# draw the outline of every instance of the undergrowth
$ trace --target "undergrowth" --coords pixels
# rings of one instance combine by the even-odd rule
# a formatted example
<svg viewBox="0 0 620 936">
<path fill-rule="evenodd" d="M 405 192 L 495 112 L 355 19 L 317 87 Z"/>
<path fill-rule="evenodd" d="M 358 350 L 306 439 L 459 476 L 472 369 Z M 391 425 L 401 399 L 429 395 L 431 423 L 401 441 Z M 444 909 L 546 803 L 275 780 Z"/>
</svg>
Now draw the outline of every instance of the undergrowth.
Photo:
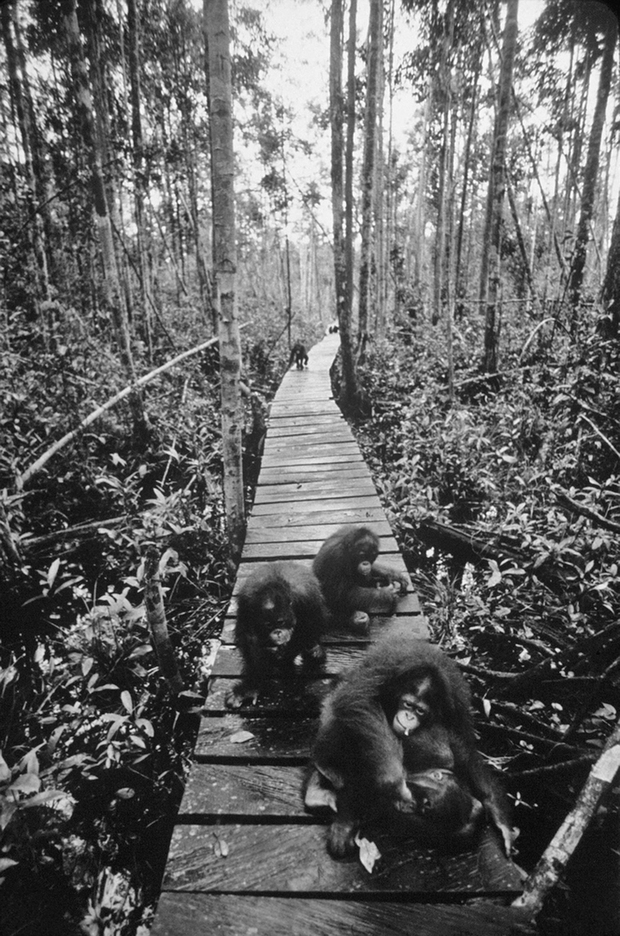
<svg viewBox="0 0 620 936">
<path fill-rule="evenodd" d="M 92 397 L 102 403 L 123 385 L 113 350 L 107 353 L 102 335 L 94 342 L 70 319 L 63 323 L 62 338 L 33 340 L 32 322 L 23 328 L 15 315 L 2 336 L 0 449 L 2 626 L 0 636 L 0 931 L 4 936 L 147 933 L 197 724 L 192 708 L 198 699 L 193 692 L 230 596 L 234 574 L 224 526 L 219 423 L 219 366 L 214 347 L 145 388 L 144 403 L 150 430 L 146 446 L 133 436 L 129 410 L 120 404 L 53 457 L 22 491 L 16 490 L 15 478 L 93 408 Z M 248 503 L 252 495 L 266 408 L 287 364 L 287 352 L 265 328 L 260 338 L 244 334 L 245 387 L 244 464 Z M 142 568 L 145 549 L 152 544 L 159 549 L 168 626 L 187 692 L 173 698 L 161 678 L 144 618 Z M 162 347 L 159 361 L 138 363 L 144 373 L 170 354 Z"/>
<path fill-rule="evenodd" d="M 473 686 L 482 752 L 501 768 L 517 806 L 517 824 L 526 829 L 520 843 L 522 863 L 534 862 L 573 802 L 620 712 L 620 639 L 616 626 L 620 611 L 620 422 L 617 417 L 617 358 L 596 337 L 580 336 L 572 343 L 557 335 L 552 345 L 527 343 L 525 332 L 512 336 L 513 353 L 507 350 L 499 377 L 492 384 L 472 362 L 479 360 L 479 334 L 458 332 L 453 399 L 449 392 L 445 338 L 439 329 L 419 335 L 407 324 L 383 342 L 375 342 L 368 351 L 363 373 L 363 385 L 374 405 L 371 418 L 356 424 L 356 433 L 405 556 L 434 638 L 459 659 Z"/>
</svg>

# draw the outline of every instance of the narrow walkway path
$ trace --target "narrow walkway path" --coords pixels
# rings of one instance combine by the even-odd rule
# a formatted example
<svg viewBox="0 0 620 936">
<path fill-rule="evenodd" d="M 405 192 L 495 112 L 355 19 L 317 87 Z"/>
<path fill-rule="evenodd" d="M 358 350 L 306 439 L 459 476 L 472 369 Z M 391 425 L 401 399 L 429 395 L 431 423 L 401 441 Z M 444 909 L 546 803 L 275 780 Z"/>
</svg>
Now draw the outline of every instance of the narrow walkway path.
<svg viewBox="0 0 620 936">
<path fill-rule="evenodd" d="M 312 350 L 307 370 L 288 370 L 272 405 L 262 467 L 238 576 L 215 664 L 194 755 L 194 762 L 173 836 L 153 936 L 245 936 L 318 936 L 402 934 L 503 936 L 512 931 L 513 915 L 501 902 L 521 889 L 517 868 L 501 856 L 495 837 L 487 834 L 477 852 L 449 857 L 395 845 L 382 855 L 381 870 L 369 874 L 358 861 L 335 861 L 327 854 L 323 820 L 305 812 L 301 795 L 302 779 L 314 733 L 319 701 L 339 671 L 363 653 L 369 640 L 335 634 L 327 644 L 327 661 L 320 675 L 274 686 L 260 697 L 257 705 L 231 713 L 223 703 L 231 681 L 239 677 L 242 665 L 233 641 L 238 587 L 257 564 L 276 559 L 294 559 L 310 565 L 325 537 L 344 524 L 368 524 L 381 539 L 381 558 L 406 571 L 361 453 L 331 394 L 329 370 L 339 345 L 338 335 L 328 335 Z M 405 628 L 421 638 L 429 635 L 415 593 L 402 598 L 395 617 L 373 620 L 371 632 Z M 457 906 L 456 901 L 482 896 L 500 901 Z"/>
</svg>

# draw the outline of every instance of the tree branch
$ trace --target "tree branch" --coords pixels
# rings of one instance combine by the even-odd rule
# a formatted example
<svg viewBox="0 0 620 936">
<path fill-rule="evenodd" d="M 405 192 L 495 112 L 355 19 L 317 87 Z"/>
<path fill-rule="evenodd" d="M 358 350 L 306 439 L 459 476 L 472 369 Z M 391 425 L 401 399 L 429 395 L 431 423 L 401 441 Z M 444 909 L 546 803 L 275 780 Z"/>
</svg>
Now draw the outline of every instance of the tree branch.
<svg viewBox="0 0 620 936">
<path fill-rule="evenodd" d="M 127 397 L 137 389 L 147 384 L 185 359 L 202 351 L 218 342 L 218 337 L 214 337 L 198 346 L 182 353 L 173 359 L 141 377 L 132 384 L 126 387 L 105 403 L 92 412 L 73 430 L 54 443 L 37 461 L 16 478 L 16 490 L 22 490 L 32 477 L 40 471 L 55 454 L 81 434 L 85 429 L 118 403 Z M 244 327 L 249 323 L 245 323 L 239 327 Z"/>
</svg>

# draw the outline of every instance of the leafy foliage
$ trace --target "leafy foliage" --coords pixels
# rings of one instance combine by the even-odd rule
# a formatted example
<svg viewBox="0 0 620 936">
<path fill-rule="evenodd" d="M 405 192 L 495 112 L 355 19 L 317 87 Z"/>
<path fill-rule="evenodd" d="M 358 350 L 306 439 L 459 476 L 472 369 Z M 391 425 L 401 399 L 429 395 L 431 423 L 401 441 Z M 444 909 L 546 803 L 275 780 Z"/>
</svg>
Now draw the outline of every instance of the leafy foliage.
<svg viewBox="0 0 620 936">
<path fill-rule="evenodd" d="M 479 694 L 480 730 L 486 751 L 504 765 L 521 813 L 516 822 L 527 828 L 531 814 L 526 803 L 544 799 L 551 817 L 557 813 L 559 796 L 571 800 L 571 784 L 580 781 L 620 712 L 617 674 L 620 646 L 616 623 L 620 609 L 620 428 L 614 408 L 615 363 L 603 367 L 601 341 L 589 338 L 575 344 L 556 338 L 552 354 L 542 341 L 525 362 L 521 352 L 508 354 L 497 391 L 470 365 L 478 345 L 460 332 L 454 405 L 449 402 L 443 337 L 436 331 L 422 340 L 405 325 L 397 340 L 374 344 L 365 368 L 365 384 L 374 405 L 372 418 L 356 428 L 403 547 L 436 638 L 460 657 Z M 450 547 L 432 538 L 435 529 L 448 531 Z M 522 349 L 525 337 L 514 330 L 511 346 Z M 522 861 L 533 860 L 526 842 Z M 562 805 L 556 823 L 568 806 Z"/>
<path fill-rule="evenodd" d="M 146 449 L 132 436 L 130 412 L 119 405 L 54 457 L 23 492 L 13 490 L 13 478 L 92 408 L 91 393 L 101 400 L 121 386 L 119 371 L 101 338 L 71 334 L 77 318 L 57 322 L 54 354 L 46 351 L 43 336 L 33 342 L 33 328 L 17 316 L 8 322 L 2 339 L 13 352 L 1 360 L 2 433 L 7 442 L 0 456 L 4 483 L 2 529 L 3 632 L 0 650 L 0 854 L 1 930 L 8 919 L 24 933 L 40 932 L 41 913 L 48 913 L 48 933 L 67 933 L 80 919 L 95 932 L 135 933 L 146 921 L 158 886 L 169 833 L 168 818 L 177 807 L 195 726 L 191 694 L 175 702 L 163 685 L 145 622 L 142 601 L 142 556 L 152 543 L 162 555 L 167 622 L 187 689 L 199 682 L 230 594 L 232 578 L 223 519 L 219 422 L 219 362 L 209 350 L 153 384 L 144 395 L 151 433 Z M 275 330 L 264 326 L 258 339 L 245 334 L 246 383 L 251 389 L 245 412 L 245 459 L 253 464 L 264 430 L 264 408 L 287 363 L 286 349 Z M 23 900 L 28 888 L 36 890 L 36 899 Z M 114 893 L 127 899 L 117 907 Z"/>
</svg>

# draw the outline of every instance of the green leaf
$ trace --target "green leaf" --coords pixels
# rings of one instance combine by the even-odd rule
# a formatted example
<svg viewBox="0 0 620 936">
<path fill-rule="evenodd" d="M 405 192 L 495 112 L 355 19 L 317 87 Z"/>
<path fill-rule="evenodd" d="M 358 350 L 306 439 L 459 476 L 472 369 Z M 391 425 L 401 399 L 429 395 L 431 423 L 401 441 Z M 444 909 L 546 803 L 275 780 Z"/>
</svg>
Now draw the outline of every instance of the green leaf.
<svg viewBox="0 0 620 936">
<path fill-rule="evenodd" d="M 60 559 L 56 558 L 52 563 L 49 568 L 46 576 L 48 585 L 51 590 L 58 573 L 60 565 Z"/>
<path fill-rule="evenodd" d="M 40 789 L 41 781 L 37 774 L 30 773 L 26 773 L 21 775 L 9 786 L 8 790 L 12 792 L 17 792 L 26 794 L 31 793 L 35 793 Z"/>
</svg>

